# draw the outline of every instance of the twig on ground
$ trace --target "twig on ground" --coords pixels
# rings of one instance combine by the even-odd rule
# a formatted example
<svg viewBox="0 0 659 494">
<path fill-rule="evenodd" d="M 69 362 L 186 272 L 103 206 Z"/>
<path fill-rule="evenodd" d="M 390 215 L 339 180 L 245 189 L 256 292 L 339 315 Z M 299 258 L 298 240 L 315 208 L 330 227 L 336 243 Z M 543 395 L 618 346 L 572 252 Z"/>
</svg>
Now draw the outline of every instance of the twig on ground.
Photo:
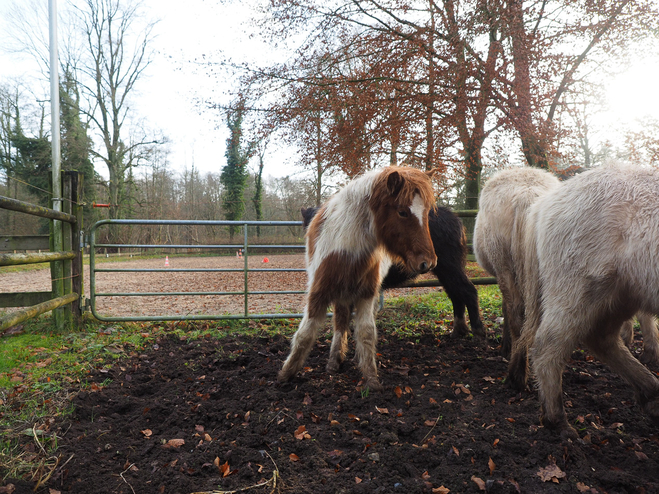
<svg viewBox="0 0 659 494">
<path fill-rule="evenodd" d="M 44 469 L 47 466 L 46 463 L 51 460 L 55 460 L 55 464 L 51 467 L 49 472 L 45 476 L 39 472 L 41 472 L 42 468 L 38 468 L 39 474 L 39 478 L 33 490 L 36 491 L 41 485 L 46 483 L 50 478 L 58 466 L 59 465 L 60 457 L 52 456 L 48 457 L 48 455 L 38 438 L 38 432 L 37 434 L 36 423 L 32 429 L 33 438 L 36 443 L 43 454 L 45 459 L 41 460 L 41 465 Z M 36 473 L 36 471 L 33 475 L 33 479 Z"/>
<path fill-rule="evenodd" d="M 226 491 L 222 490 L 210 491 L 203 491 L 191 493 L 192 494 L 234 494 L 247 491 L 255 488 L 264 487 L 272 483 L 272 489 L 269 494 L 274 494 L 276 490 L 277 486 L 277 481 L 280 477 L 279 471 L 277 466 L 274 460 L 269 453 L 265 452 L 271 460 L 275 468 L 274 468 L 272 476 L 269 480 L 250 486 L 234 490 Z"/>
<path fill-rule="evenodd" d="M 132 486 L 125 478 L 123 475 L 125 473 L 131 469 L 135 464 L 133 463 L 130 465 L 119 475 L 122 479 L 131 489 L 133 493 L 134 494 L 135 494 L 135 491 Z"/>
<path fill-rule="evenodd" d="M 426 435 L 421 442 L 422 445 L 425 441 L 430 435 L 436 426 L 438 422 L 440 419 L 441 416 L 442 415 L 438 416 L 433 425 L 429 431 Z"/>
</svg>

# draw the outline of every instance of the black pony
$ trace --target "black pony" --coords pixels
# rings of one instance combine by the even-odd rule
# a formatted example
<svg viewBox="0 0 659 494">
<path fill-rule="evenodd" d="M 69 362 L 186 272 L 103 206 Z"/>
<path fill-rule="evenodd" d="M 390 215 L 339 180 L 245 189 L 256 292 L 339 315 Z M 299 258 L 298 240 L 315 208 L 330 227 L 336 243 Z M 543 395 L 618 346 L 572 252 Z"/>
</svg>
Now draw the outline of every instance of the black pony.
<svg viewBox="0 0 659 494">
<path fill-rule="evenodd" d="M 472 331 L 474 335 L 484 337 L 485 331 L 480 316 L 477 290 L 468 277 L 465 270 L 467 255 L 467 241 L 464 227 L 460 219 L 450 210 L 444 207 L 437 207 L 430 210 L 428 219 L 430 234 L 437 258 L 437 265 L 432 271 L 444 288 L 453 305 L 454 319 L 453 334 L 457 336 L 466 336 L 469 331 L 465 318 L 465 307 L 468 312 Z M 399 287 L 415 278 L 401 263 L 395 263 L 390 269 L 382 283 L 382 289 Z M 317 206 L 301 209 L 305 230 L 318 210 Z"/>
</svg>

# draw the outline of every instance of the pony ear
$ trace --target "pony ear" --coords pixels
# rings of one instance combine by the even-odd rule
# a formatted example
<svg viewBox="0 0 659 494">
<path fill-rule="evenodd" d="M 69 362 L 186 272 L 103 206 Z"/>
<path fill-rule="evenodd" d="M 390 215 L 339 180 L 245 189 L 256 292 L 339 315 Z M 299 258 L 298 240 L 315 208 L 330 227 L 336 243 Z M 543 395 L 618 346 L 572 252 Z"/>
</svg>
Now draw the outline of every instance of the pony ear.
<svg viewBox="0 0 659 494">
<path fill-rule="evenodd" d="M 439 171 L 439 167 L 434 167 L 436 168 L 432 168 L 432 169 L 425 172 L 428 177 L 431 178 L 435 173 L 435 172 Z"/>
<path fill-rule="evenodd" d="M 402 188 L 404 183 L 404 179 L 401 174 L 397 171 L 393 171 L 387 178 L 387 189 L 391 196 L 397 196 Z"/>
</svg>

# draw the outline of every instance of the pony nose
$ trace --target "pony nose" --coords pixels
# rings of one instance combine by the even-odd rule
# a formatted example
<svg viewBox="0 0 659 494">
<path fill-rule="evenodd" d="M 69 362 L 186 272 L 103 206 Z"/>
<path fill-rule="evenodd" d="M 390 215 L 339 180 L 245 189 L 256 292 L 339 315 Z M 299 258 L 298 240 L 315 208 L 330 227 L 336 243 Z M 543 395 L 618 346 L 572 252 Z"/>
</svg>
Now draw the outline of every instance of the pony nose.
<svg viewBox="0 0 659 494">
<path fill-rule="evenodd" d="M 424 262 L 421 262 L 418 268 L 418 273 L 423 274 L 427 272 L 434 267 L 435 263 L 432 263 L 432 265 L 426 261 L 422 261 Z"/>
</svg>

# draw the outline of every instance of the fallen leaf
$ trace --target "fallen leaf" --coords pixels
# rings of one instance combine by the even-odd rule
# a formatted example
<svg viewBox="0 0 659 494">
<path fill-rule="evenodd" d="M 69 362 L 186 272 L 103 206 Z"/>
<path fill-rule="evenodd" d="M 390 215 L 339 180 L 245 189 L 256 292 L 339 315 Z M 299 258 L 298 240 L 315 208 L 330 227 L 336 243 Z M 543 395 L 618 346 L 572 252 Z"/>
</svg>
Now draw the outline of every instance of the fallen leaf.
<svg viewBox="0 0 659 494">
<path fill-rule="evenodd" d="M 303 400 L 303 404 L 306 405 L 311 405 L 313 402 L 309 394 L 306 394 L 304 399 Z"/>
<path fill-rule="evenodd" d="M 431 427 L 435 425 L 436 423 L 436 421 L 434 420 L 426 420 L 424 423 L 425 426 Z"/>
<path fill-rule="evenodd" d="M 306 438 L 310 438 L 309 434 L 307 433 L 306 432 L 306 426 L 302 425 L 298 427 L 294 433 L 295 438 L 299 440 L 302 440 Z"/>
<path fill-rule="evenodd" d="M 647 455 L 642 452 L 638 451 L 635 451 L 635 453 L 638 459 L 642 461 L 644 461 L 648 459 Z"/>
<path fill-rule="evenodd" d="M 387 408 L 380 408 L 376 406 L 376 410 L 381 414 L 389 414 L 389 412 Z"/>
<path fill-rule="evenodd" d="M 202 425 L 195 425 L 195 430 L 200 433 L 203 433 L 204 431 L 204 426 Z"/>
<path fill-rule="evenodd" d="M 223 477 L 226 477 L 232 473 L 230 469 L 228 462 L 228 461 L 223 464 L 219 466 L 220 472 L 221 472 Z"/>
<path fill-rule="evenodd" d="M 402 395 L 402 388 L 401 390 L 400 386 L 396 386 L 394 390 L 394 392 L 399 399 Z"/>
<path fill-rule="evenodd" d="M 488 466 L 490 471 L 490 475 L 493 475 L 494 471 L 496 466 L 494 462 L 490 457 L 488 461 Z"/>
<path fill-rule="evenodd" d="M 182 439 L 170 439 L 164 446 L 167 448 L 178 448 L 185 444 L 185 441 Z"/>
<path fill-rule="evenodd" d="M 493 447 L 495 447 L 496 448 L 500 441 L 498 438 L 496 439 L 495 439 L 493 443 Z"/>
<path fill-rule="evenodd" d="M 421 476 L 422 479 L 426 480 L 430 479 L 430 475 L 426 470 Z"/>
<path fill-rule="evenodd" d="M 146 429 L 141 431 L 141 433 L 146 437 L 144 438 L 148 438 L 152 435 L 152 431 L 149 429 Z"/>
<path fill-rule="evenodd" d="M 559 482 L 559 479 L 566 477 L 566 473 L 561 470 L 556 464 L 552 462 L 549 466 L 540 469 L 537 474 L 543 482 L 551 481 L 557 483 Z"/>
<path fill-rule="evenodd" d="M 591 490 L 591 488 L 583 483 L 582 482 L 578 482 L 577 481 L 576 486 L 579 492 L 587 492 Z"/>
<path fill-rule="evenodd" d="M 437 401 L 433 398 L 429 398 L 429 403 L 432 404 L 437 404 Z"/>
<path fill-rule="evenodd" d="M 15 487 L 14 484 L 8 484 L 5 486 L 0 486 L 0 494 L 11 494 L 15 491 Z"/>
<path fill-rule="evenodd" d="M 450 491 L 451 490 L 447 488 L 442 485 L 443 486 L 441 486 L 437 488 L 433 488 L 432 491 L 433 494 L 448 494 Z"/>
<path fill-rule="evenodd" d="M 61 491 L 50 488 L 49 489 L 49 494 L 61 494 Z M 0 492 L 2 492 L 1 489 Z"/>
<path fill-rule="evenodd" d="M 486 483 L 481 479 L 475 476 L 473 476 L 472 475 L 471 480 L 476 483 L 480 491 L 486 491 Z"/>
<path fill-rule="evenodd" d="M 362 481 L 362 479 L 358 477 L 355 477 L 355 480 L 356 484 L 360 484 Z"/>
<path fill-rule="evenodd" d="M 208 442 L 211 442 L 212 440 L 211 436 L 209 434 L 205 433 L 204 436 L 204 440 Z"/>
<path fill-rule="evenodd" d="M 511 423 L 515 423 L 516 422 L 514 418 L 507 418 L 505 419 Z"/>
<path fill-rule="evenodd" d="M 340 456 L 343 452 L 339 450 L 333 450 L 329 452 L 328 451 L 328 455 L 333 458 Z"/>
<path fill-rule="evenodd" d="M 452 449 L 454 453 L 455 453 L 457 457 L 458 456 L 460 455 L 459 450 L 454 446 L 452 446 Z"/>
<path fill-rule="evenodd" d="M 296 462 L 300 460 L 300 459 L 296 454 L 292 453 L 289 456 L 290 460 L 294 462 Z"/>
</svg>

